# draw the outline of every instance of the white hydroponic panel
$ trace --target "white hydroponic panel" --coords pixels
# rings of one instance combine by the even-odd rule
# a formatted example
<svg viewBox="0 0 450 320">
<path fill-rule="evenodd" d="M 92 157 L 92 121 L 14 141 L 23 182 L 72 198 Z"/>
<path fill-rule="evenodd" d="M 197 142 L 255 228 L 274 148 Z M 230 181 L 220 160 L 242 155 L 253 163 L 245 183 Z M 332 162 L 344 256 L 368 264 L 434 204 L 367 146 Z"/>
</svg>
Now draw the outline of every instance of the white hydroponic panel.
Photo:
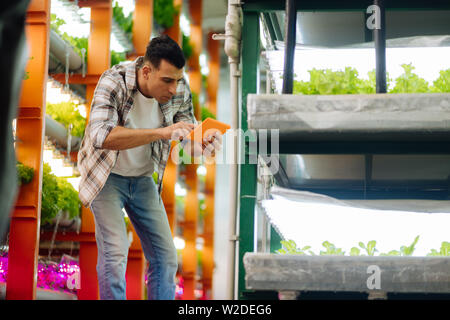
<svg viewBox="0 0 450 320">
<path fill-rule="evenodd" d="M 376 240 L 377 253 L 387 253 L 392 250 L 399 250 L 401 246 L 411 244 L 417 235 L 419 239 L 415 247 L 414 256 L 425 256 L 433 249 L 439 249 L 443 241 L 450 241 L 450 201 L 438 200 L 411 200 L 407 199 L 389 200 L 340 200 L 320 194 L 283 188 L 275 186 L 270 189 L 271 199 L 263 200 L 261 204 L 272 225 L 277 229 L 284 239 L 291 239 L 295 241 L 298 247 L 311 246 L 311 250 L 317 254 L 325 248 L 321 245 L 325 241 L 329 241 L 349 254 L 352 247 L 357 247 L 360 241 L 366 244 L 372 240 Z"/>
<path fill-rule="evenodd" d="M 248 122 L 248 129 L 279 129 L 280 139 L 284 140 L 307 141 L 357 141 L 404 140 L 408 141 L 423 140 L 450 140 L 450 93 L 433 93 L 431 94 L 378 94 L 356 95 L 307 95 L 249 94 L 247 102 Z"/>
</svg>

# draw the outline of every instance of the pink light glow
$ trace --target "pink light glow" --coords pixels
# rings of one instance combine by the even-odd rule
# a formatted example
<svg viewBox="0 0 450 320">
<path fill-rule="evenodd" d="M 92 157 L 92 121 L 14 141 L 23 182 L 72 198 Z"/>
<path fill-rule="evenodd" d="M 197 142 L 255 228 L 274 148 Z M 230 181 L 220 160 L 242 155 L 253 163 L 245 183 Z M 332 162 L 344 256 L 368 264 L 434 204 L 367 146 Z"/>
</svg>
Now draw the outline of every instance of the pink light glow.
<svg viewBox="0 0 450 320">
<path fill-rule="evenodd" d="M 8 264 L 8 260 L 7 255 L 0 255 L 0 282 L 6 282 L 7 276 Z"/>
<path fill-rule="evenodd" d="M 40 262 L 38 264 L 38 270 L 37 287 L 47 289 L 66 292 L 76 294 L 77 291 L 76 288 L 72 289 L 68 288 L 67 284 L 69 276 L 77 272 L 80 272 L 80 269 L 76 261 L 69 261 L 68 263 L 64 262 L 59 264 L 52 262 L 46 262 L 48 263 Z M 0 282 L 7 282 L 8 260 L 8 254 L 3 254 L 0 258 Z"/>
</svg>

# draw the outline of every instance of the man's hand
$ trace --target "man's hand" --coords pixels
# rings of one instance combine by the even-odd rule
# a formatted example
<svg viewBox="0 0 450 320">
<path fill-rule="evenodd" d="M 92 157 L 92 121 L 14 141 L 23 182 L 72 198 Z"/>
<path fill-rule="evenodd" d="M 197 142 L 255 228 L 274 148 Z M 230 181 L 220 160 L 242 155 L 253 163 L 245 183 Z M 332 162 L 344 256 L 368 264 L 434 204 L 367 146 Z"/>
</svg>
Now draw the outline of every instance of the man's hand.
<svg viewBox="0 0 450 320">
<path fill-rule="evenodd" d="M 222 137 L 221 132 L 217 131 L 203 139 L 203 142 L 202 147 L 204 156 L 208 158 L 211 157 L 215 157 L 215 155 L 216 151 L 220 151 L 222 146 Z"/>
<path fill-rule="evenodd" d="M 215 157 L 215 152 L 221 150 L 222 144 L 222 137 L 221 132 L 217 131 L 213 133 L 206 136 L 202 141 L 202 143 L 195 141 L 189 140 L 183 149 L 187 151 L 190 156 L 195 157 L 205 156 L 207 158 L 211 158 Z"/>
<path fill-rule="evenodd" d="M 178 140 L 182 141 L 189 133 L 190 131 L 194 129 L 195 125 L 190 123 L 180 121 L 170 126 L 163 128 L 162 129 L 162 138 L 168 140 L 172 139 L 173 140 Z"/>
<path fill-rule="evenodd" d="M 176 139 L 181 140 L 194 128 L 194 124 L 183 122 L 179 122 L 167 127 L 152 129 L 134 129 L 118 126 L 113 128 L 104 141 L 101 149 L 118 150 L 123 150 L 137 147 L 161 139 Z"/>
</svg>

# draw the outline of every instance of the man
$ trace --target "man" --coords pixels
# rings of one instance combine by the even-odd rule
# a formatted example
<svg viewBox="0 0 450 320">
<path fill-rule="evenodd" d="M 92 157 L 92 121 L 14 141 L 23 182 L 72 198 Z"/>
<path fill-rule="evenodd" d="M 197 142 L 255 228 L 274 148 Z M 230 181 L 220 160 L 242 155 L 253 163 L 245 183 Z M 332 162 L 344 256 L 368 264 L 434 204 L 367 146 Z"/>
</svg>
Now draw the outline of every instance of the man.
<svg viewBox="0 0 450 320">
<path fill-rule="evenodd" d="M 169 139 L 181 139 L 198 124 L 193 113 L 190 89 L 183 76 L 185 61 L 182 51 L 176 42 L 167 36 L 153 38 L 147 48 L 145 56 L 137 58 L 134 62 L 115 66 L 103 73 L 94 93 L 89 120 L 78 156 L 78 165 L 81 176 L 79 197 L 84 205 L 91 208 L 95 218 L 95 230 L 98 249 L 97 269 L 101 299 L 126 299 L 125 277 L 128 248 L 128 242 L 122 207 L 126 211 L 141 241 L 145 257 L 149 261 L 148 276 L 148 299 L 175 299 L 175 277 L 177 269 L 177 257 L 166 213 L 160 196 L 164 169 L 169 156 L 170 144 Z M 211 152 L 220 147 L 221 139 L 219 135 L 215 138 L 205 142 L 206 148 Z M 151 176 L 155 170 L 159 176 L 156 184 Z M 192 152 L 194 148 L 187 148 Z"/>
</svg>

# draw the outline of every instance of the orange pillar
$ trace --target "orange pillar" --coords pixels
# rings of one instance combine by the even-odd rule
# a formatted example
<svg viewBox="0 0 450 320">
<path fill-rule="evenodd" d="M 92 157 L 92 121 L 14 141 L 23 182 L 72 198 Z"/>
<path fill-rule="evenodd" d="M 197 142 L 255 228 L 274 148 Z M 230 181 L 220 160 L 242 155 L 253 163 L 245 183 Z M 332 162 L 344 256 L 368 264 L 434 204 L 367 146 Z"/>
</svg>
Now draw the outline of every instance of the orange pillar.
<svg viewBox="0 0 450 320">
<path fill-rule="evenodd" d="M 203 255 L 203 276 L 202 280 L 203 284 L 203 290 L 205 299 L 212 299 L 212 279 L 214 267 L 214 195 L 215 173 L 216 164 L 206 164 L 205 166 L 207 171 L 205 185 L 205 201 L 206 209 L 205 207 L 204 227 L 203 236 L 204 240 Z"/>
<path fill-rule="evenodd" d="M 163 181 L 163 187 L 161 195 L 166 212 L 171 230 L 172 232 L 172 236 L 175 236 L 176 230 L 177 217 L 176 212 L 176 208 L 175 185 L 177 180 L 178 174 L 178 168 L 176 163 L 172 161 L 172 152 L 178 150 L 173 148 L 177 143 L 174 140 L 171 145 L 171 153 L 167 162 L 164 174 Z"/>
<path fill-rule="evenodd" d="M 196 243 L 197 233 L 198 211 L 199 207 L 198 202 L 198 185 L 196 172 L 197 168 L 197 164 L 186 164 L 186 183 L 188 191 L 187 191 L 185 203 L 185 213 L 183 227 L 183 234 L 185 242 L 185 247 L 182 252 L 182 275 L 184 279 L 184 287 L 183 300 L 191 300 L 195 299 L 194 290 L 196 289 L 197 279 L 197 256 Z"/>
<path fill-rule="evenodd" d="M 110 67 L 110 38 L 112 18 L 112 12 L 111 1 L 105 1 L 98 5 L 91 7 L 91 25 L 88 46 L 87 75 L 100 75 Z M 80 242 L 80 253 L 79 257 L 80 269 L 80 281 L 81 287 L 78 291 L 78 298 L 81 300 L 94 300 L 98 299 L 98 282 L 96 269 L 97 259 L 97 249 L 95 239 L 91 237 L 89 241 L 84 241 Z M 95 234 L 95 225 L 92 212 L 87 208 L 82 207 L 82 218 L 81 232 L 92 235 Z M 86 89 L 86 98 L 88 107 L 91 104 L 96 84 L 87 84 Z M 89 110 L 87 110 L 87 122 L 89 117 Z"/>
<path fill-rule="evenodd" d="M 175 7 L 178 11 L 178 13 L 174 15 L 174 22 L 172 26 L 164 31 L 164 34 L 166 34 L 174 40 L 181 46 L 182 41 L 180 29 L 180 16 L 182 9 L 183 0 L 174 0 L 174 5 Z"/>
<path fill-rule="evenodd" d="M 20 142 L 16 144 L 17 159 L 35 170 L 34 178 L 30 184 L 22 186 L 10 224 L 9 249 L 9 263 L 6 294 L 6 300 L 28 300 L 36 298 L 37 263 L 39 244 L 39 236 L 42 182 L 42 155 L 44 135 L 44 118 L 46 102 L 46 90 L 49 50 L 50 0 L 33 0 L 30 4 L 27 12 L 26 25 L 26 36 L 30 54 L 30 58 L 26 70 L 29 74 L 29 79 L 23 81 L 21 97 L 19 104 L 19 113 L 17 120 L 16 135 Z"/>
<path fill-rule="evenodd" d="M 87 71 L 87 75 L 101 75 L 106 70 L 110 68 L 110 39 L 112 19 L 112 13 L 111 0 L 107 1 L 103 1 L 101 4 L 91 7 L 91 20 L 90 33 L 88 43 Z M 87 105 L 90 106 L 96 85 L 91 83 L 86 85 L 86 95 Z M 87 110 L 87 118 L 89 115 L 89 110 Z"/>
<path fill-rule="evenodd" d="M 95 231 L 94 218 L 92 212 L 87 208 L 83 207 L 81 215 L 81 233 L 88 236 L 80 242 L 79 256 L 80 272 L 80 288 L 77 292 L 78 300 L 96 300 L 99 298 L 98 291 L 98 282 L 96 269 L 97 261 L 97 250 L 95 238 Z"/>
<path fill-rule="evenodd" d="M 161 197 L 166 211 L 173 236 L 175 236 L 177 223 L 176 214 L 175 186 L 175 184 L 177 182 L 178 170 L 177 165 L 172 161 L 170 156 L 165 169 L 163 180 L 163 187 Z M 179 21 L 182 8 L 182 0 L 174 0 L 174 6 L 178 9 L 178 13 L 174 17 L 174 24 L 163 32 L 166 34 L 174 40 L 181 46 L 181 34 Z M 172 143 L 172 151 L 174 145 Z"/>
<path fill-rule="evenodd" d="M 198 216 L 198 205 L 197 170 L 198 164 L 188 164 L 186 167 L 186 182 L 189 189 L 186 198 L 186 202 L 184 228 L 184 232 L 185 247 L 182 254 L 182 266 L 184 281 L 184 292 L 183 299 L 195 299 L 194 291 L 197 285 L 197 252 L 196 247 Z M 201 92 L 201 84 L 202 86 L 199 60 L 199 56 L 202 50 L 202 29 L 201 25 L 202 15 L 202 0 L 191 0 L 189 3 L 189 9 L 191 16 L 191 23 L 190 27 L 191 31 L 191 41 L 193 45 L 193 53 L 191 57 L 188 61 L 189 82 L 191 91 L 199 96 Z M 201 110 L 197 101 L 193 106 L 195 117 L 201 121 Z"/>
<path fill-rule="evenodd" d="M 111 1 L 103 6 L 91 7 L 91 22 L 90 33 L 88 43 L 88 53 L 87 74 L 101 74 L 106 70 L 110 68 L 110 39 L 112 19 L 112 14 Z"/>
<path fill-rule="evenodd" d="M 133 35 L 132 39 L 135 52 L 129 55 L 128 58 L 129 60 L 133 60 L 140 56 L 145 56 L 146 48 L 151 37 L 151 34 L 153 22 L 153 0 L 135 0 L 135 10 L 133 14 L 133 29 L 132 31 Z"/>
</svg>

